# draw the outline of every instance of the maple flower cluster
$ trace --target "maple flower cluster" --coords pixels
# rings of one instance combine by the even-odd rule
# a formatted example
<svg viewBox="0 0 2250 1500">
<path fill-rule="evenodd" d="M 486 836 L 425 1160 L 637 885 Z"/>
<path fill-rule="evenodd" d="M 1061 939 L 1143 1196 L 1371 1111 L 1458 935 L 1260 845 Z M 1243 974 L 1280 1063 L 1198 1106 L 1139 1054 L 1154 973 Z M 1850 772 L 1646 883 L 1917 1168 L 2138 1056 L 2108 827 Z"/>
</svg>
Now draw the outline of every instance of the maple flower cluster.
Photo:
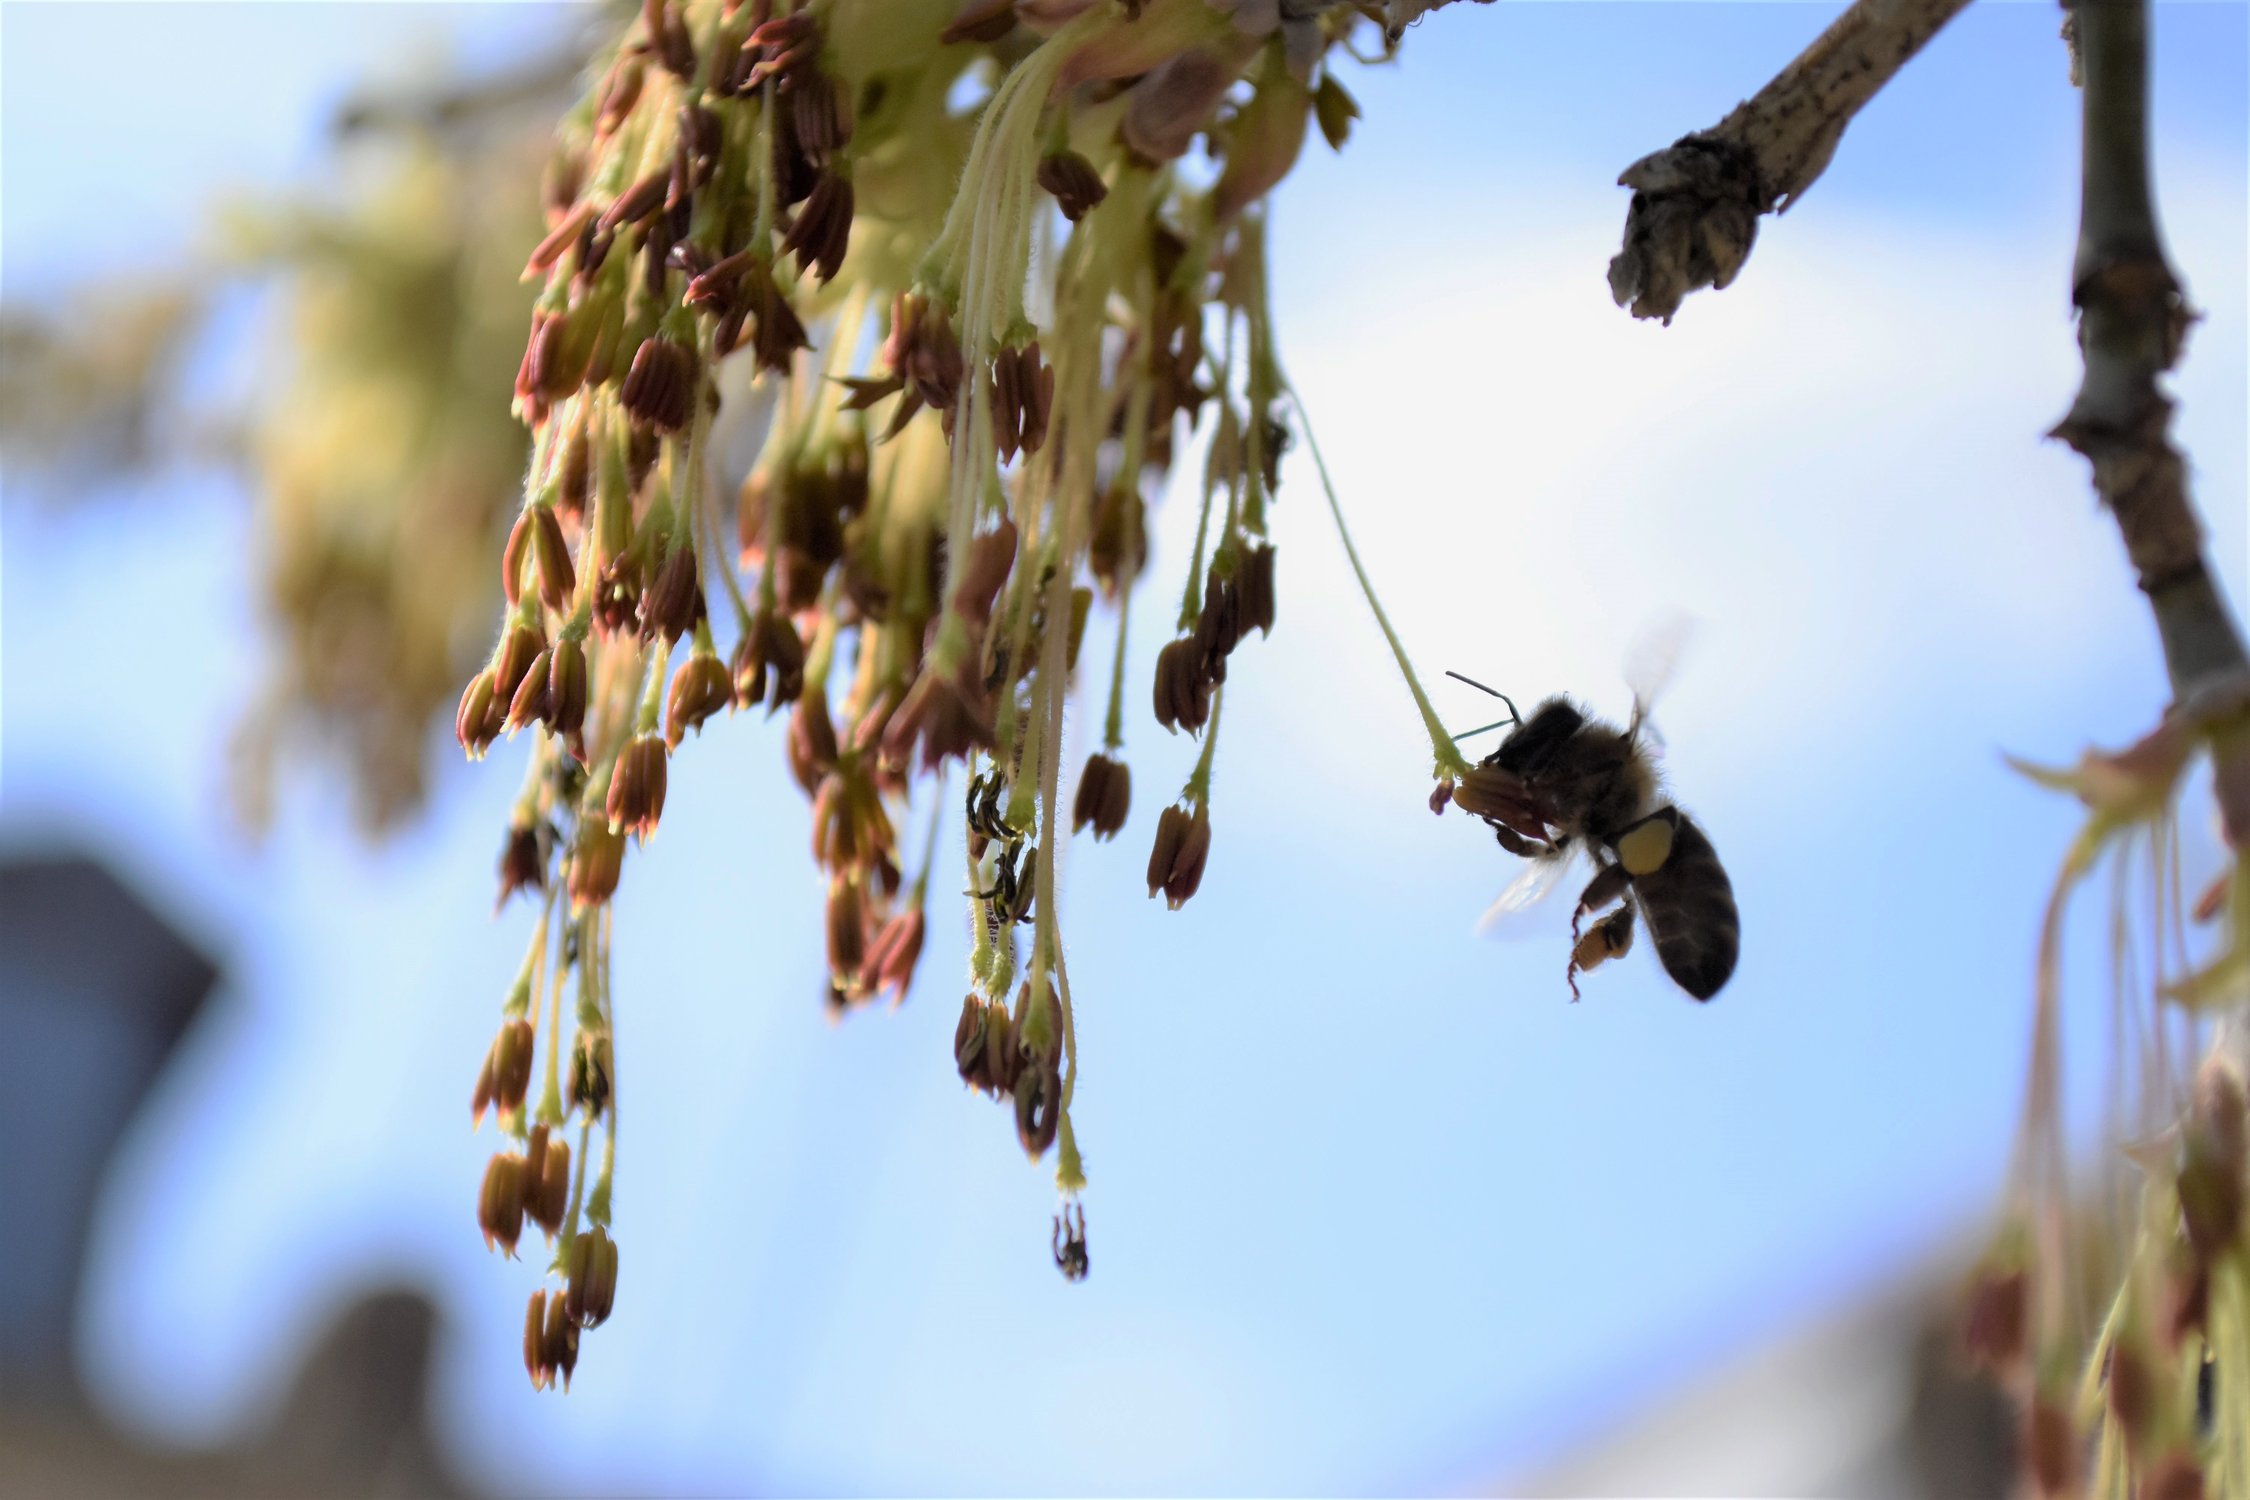
<svg viewBox="0 0 2250 1500">
<path fill-rule="evenodd" d="M 618 1271 L 611 1216 L 616 1111 L 611 896 L 666 814 L 669 760 L 717 713 L 787 714 L 786 769 L 810 803 L 811 851 L 824 886 L 828 1005 L 837 1012 L 908 992 L 923 948 L 940 810 L 964 808 L 972 958 L 953 1052 L 960 1078 L 999 1101 L 1029 1155 L 1056 1159 L 1055 1262 L 1075 1280 L 1089 1265 L 1071 1102 L 1078 1060 L 1056 893 L 1057 849 L 1076 832 L 1116 837 L 1133 810 L 1123 705 L 1137 691 L 1167 729 L 1202 737 L 1194 774 L 1154 818 L 1147 883 L 1176 909 L 1199 889 L 1212 849 L 1211 762 L 1234 653 L 1275 624 L 1275 553 L 1266 531 L 1289 427 L 1267 296 L 1263 201 L 1316 128 L 1339 148 L 1358 110 L 1329 67 L 1378 16 L 1349 6 L 1187 0 L 808 0 L 649 0 L 602 60 L 562 130 L 544 188 L 548 228 L 526 267 L 541 287 L 515 386 L 515 408 L 534 436 L 522 508 L 499 562 L 505 613 L 490 660 L 462 692 L 455 731 L 472 758 L 521 733 L 532 745 L 501 859 L 501 895 L 526 894 L 539 916 L 474 1093 L 509 1141 L 487 1168 L 478 1214 L 489 1244 L 513 1248 L 528 1218 L 553 1244 L 552 1274 L 527 1311 L 524 1357 L 536 1385 L 570 1380 L 582 1331 L 607 1315 Z M 1192 562 L 1178 589 L 1176 638 L 1131 682 L 1123 627 L 1147 561 L 1147 508 L 1192 432 L 1206 449 Z M 1097 601 L 1117 616 L 1101 741 L 1069 782 L 1062 719 Z M 747 476 L 722 472 L 728 439 L 763 436 Z"/>
</svg>

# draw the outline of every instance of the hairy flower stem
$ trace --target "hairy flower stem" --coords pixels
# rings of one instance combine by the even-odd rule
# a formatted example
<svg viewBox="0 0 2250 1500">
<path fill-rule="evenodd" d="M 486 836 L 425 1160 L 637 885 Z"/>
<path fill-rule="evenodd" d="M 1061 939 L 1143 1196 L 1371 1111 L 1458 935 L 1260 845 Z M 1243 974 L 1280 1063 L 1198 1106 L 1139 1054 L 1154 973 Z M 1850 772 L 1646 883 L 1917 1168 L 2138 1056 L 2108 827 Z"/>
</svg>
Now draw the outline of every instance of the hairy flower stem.
<svg viewBox="0 0 2250 1500">
<path fill-rule="evenodd" d="M 1404 648 L 1381 606 L 1348 531 L 1334 487 L 1301 397 L 1290 387 L 1290 397 L 1316 467 L 1331 514 L 1355 576 L 1410 691 L 1432 744 L 1433 774 L 1441 778 L 1466 776 L 1470 767 L 1442 725 L 1419 682 Z"/>
</svg>

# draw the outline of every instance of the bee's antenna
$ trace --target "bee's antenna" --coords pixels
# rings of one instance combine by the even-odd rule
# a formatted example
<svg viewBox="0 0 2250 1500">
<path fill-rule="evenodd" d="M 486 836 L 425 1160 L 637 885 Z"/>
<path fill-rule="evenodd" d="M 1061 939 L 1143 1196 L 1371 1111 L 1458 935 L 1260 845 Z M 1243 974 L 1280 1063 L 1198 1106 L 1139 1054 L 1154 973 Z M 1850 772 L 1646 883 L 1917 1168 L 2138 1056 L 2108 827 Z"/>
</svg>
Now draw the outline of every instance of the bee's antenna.
<svg viewBox="0 0 2250 1500">
<path fill-rule="evenodd" d="M 1503 722 L 1520 725 L 1521 720 L 1515 704 L 1508 696 L 1460 673 L 1449 670 L 1444 674 L 1499 699 L 1509 708 L 1511 719 Z M 1485 729 L 1468 731 L 1469 734 L 1483 733 Z M 1487 729 L 1500 727 L 1496 724 L 1484 727 Z M 1465 735 L 1456 735 L 1455 739 L 1465 738 Z"/>
<path fill-rule="evenodd" d="M 1511 720 L 1503 720 L 1450 736 L 1456 742 L 1503 727 L 1510 727 L 1517 721 Z"/>
</svg>

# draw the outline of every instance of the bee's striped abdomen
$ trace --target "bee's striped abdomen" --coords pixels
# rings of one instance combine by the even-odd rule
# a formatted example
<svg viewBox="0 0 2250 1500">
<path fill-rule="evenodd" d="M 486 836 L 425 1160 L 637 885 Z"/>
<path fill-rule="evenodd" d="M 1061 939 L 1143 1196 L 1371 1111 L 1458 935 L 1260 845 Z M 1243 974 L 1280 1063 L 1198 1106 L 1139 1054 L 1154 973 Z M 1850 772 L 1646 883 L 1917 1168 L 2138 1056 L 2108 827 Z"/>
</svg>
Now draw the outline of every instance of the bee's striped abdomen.
<svg viewBox="0 0 2250 1500">
<path fill-rule="evenodd" d="M 1705 833 L 1684 814 L 1670 807 L 1662 813 L 1676 824 L 1671 849 L 1660 867 L 1631 881 L 1646 926 L 1667 974 L 1698 1002 L 1710 999 L 1725 984 L 1735 968 L 1739 950 L 1739 921 L 1730 881 Z"/>
</svg>

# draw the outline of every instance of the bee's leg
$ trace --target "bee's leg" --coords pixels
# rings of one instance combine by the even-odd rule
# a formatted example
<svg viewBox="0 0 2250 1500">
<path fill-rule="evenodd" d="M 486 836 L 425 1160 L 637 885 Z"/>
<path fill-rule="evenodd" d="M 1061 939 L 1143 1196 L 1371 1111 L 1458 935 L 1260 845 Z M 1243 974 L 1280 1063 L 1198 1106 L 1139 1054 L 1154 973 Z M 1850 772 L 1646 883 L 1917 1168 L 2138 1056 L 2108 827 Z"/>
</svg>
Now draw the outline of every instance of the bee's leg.
<svg viewBox="0 0 2250 1500">
<path fill-rule="evenodd" d="M 1630 877 L 1622 864 L 1603 865 L 1581 894 L 1572 915 L 1570 960 L 1566 972 L 1574 1003 L 1581 997 L 1576 977 L 1580 971 L 1592 966 L 1581 961 L 1586 954 L 1582 938 L 1582 921 L 1587 914 L 1611 905 L 1628 894 Z"/>
<path fill-rule="evenodd" d="M 1488 825 L 1494 831 L 1497 842 L 1509 853 L 1527 859 L 1539 857 L 1550 852 L 1549 847 L 1531 840 L 1500 822 L 1488 820 Z"/>
</svg>

